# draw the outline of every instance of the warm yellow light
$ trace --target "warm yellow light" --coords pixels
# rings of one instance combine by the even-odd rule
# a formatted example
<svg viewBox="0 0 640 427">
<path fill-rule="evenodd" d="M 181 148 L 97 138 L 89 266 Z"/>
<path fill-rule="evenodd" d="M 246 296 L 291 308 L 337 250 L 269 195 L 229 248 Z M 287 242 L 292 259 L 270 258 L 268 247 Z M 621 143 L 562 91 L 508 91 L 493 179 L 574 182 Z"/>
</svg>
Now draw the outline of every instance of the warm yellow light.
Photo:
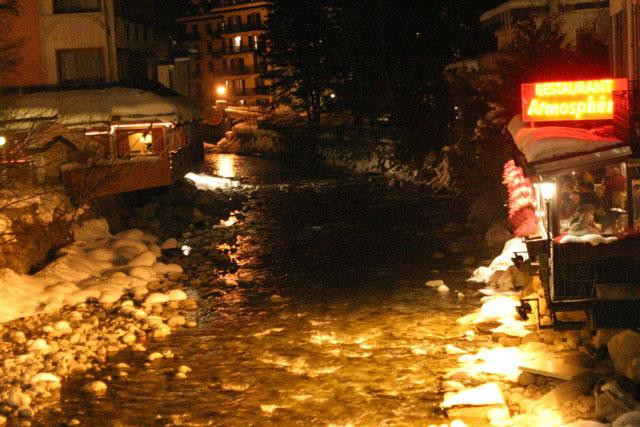
<svg viewBox="0 0 640 427">
<path fill-rule="evenodd" d="M 225 178 L 236 178 L 235 160 L 234 162 L 235 157 L 231 155 L 227 155 L 221 154 L 216 160 L 216 175 Z"/>
<path fill-rule="evenodd" d="M 154 141 L 153 140 L 152 134 L 147 134 L 144 138 L 145 145 L 146 144 L 150 144 Z"/>
<path fill-rule="evenodd" d="M 553 197 L 555 193 L 556 189 L 556 186 L 554 182 L 542 182 L 540 185 L 541 194 L 543 199 L 546 201 L 550 201 Z"/>
<path fill-rule="evenodd" d="M 2 136 L 0 136 L 0 146 L 4 146 L 7 142 L 7 141 L 6 137 Z"/>
<path fill-rule="evenodd" d="M 216 93 L 220 96 L 225 96 L 227 90 L 225 86 L 224 86 L 221 85 L 216 87 Z"/>
</svg>

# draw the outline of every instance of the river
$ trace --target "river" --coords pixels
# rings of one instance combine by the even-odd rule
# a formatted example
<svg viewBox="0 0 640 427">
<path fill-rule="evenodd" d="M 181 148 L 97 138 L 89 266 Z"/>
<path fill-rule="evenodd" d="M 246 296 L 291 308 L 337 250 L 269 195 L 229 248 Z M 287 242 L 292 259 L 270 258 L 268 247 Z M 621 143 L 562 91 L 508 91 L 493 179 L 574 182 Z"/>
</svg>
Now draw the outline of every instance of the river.
<svg viewBox="0 0 640 427">
<path fill-rule="evenodd" d="M 238 236 L 229 248 L 240 269 L 226 278 L 235 284 L 222 291 L 202 295 L 196 328 L 181 330 L 162 342 L 148 345 L 149 351 L 171 348 L 176 358 L 147 363 L 143 355 L 118 355 L 111 363 L 124 360 L 134 367 L 126 378 L 114 378 L 104 399 L 92 400 L 78 390 L 83 378 L 68 379 L 62 388 L 62 411 L 45 414 L 38 420 L 51 426 L 73 418 L 88 426 L 187 425 L 243 426 L 256 425 L 395 425 L 425 425 L 444 421 L 436 409 L 441 396 L 438 386 L 443 374 L 456 364 L 455 357 L 445 354 L 444 345 L 464 338 L 465 329 L 454 321 L 477 306 L 478 302 L 458 298 L 457 292 L 468 292 L 463 278 L 468 274 L 461 266 L 464 253 L 450 253 L 451 237 L 441 229 L 461 213 L 455 202 L 430 195 L 427 191 L 410 187 L 394 188 L 377 179 L 354 178 L 337 174 L 292 170 L 263 159 L 222 154 L 208 154 L 205 168 L 208 173 L 240 180 L 247 200 L 241 214 L 235 214 Z M 445 296 L 424 285 L 426 279 L 444 279 L 453 290 Z M 169 374 L 180 363 L 192 368 L 186 380 L 175 379 Z"/>
</svg>

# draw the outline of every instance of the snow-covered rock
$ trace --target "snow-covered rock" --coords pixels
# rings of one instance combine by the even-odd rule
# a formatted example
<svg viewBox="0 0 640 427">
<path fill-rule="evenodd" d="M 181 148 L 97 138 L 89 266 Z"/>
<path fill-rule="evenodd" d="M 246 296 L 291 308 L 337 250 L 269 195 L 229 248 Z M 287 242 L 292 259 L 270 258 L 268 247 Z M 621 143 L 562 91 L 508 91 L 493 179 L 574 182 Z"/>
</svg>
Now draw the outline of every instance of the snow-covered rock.
<svg viewBox="0 0 640 427">
<path fill-rule="evenodd" d="M 526 260 L 528 258 L 526 245 L 521 237 L 509 239 L 505 244 L 502 253 L 492 261 L 489 267 L 480 267 L 474 271 L 468 281 L 488 284 L 495 271 L 505 271 L 510 267 L 514 265 L 512 259 L 517 251 Z"/>
<path fill-rule="evenodd" d="M 93 219 L 85 221 L 81 224 L 73 227 L 72 229 L 75 241 L 91 241 L 111 237 L 107 221 L 103 217 L 98 219 Z"/>
<path fill-rule="evenodd" d="M 136 267 L 141 266 L 150 267 L 154 265 L 156 261 L 157 255 L 150 251 L 146 251 L 141 253 L 130 261 L 127 265 L 132 267 Z"/>
</svg>

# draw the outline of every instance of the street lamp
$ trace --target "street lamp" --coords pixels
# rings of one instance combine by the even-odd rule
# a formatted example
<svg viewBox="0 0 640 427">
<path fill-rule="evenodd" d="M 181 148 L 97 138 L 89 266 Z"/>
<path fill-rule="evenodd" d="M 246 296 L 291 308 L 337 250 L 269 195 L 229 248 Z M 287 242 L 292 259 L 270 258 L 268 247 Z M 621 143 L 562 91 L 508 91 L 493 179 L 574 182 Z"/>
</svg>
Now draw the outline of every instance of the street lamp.
<svg viewBox="0 0 640 427">
<path fill-rule="evenodd" d="M 226 96 L 227 90 L 226 86 L 222 85 L 220 85 L 216 87 L 216 92 L 218 96 L 222 97 Z"/>
<path fill-rule="evenodd" d="M 540 190 L 542 198 L 545 202 L 546 218 L 546 226 L 547 238 L 551 241 L 551 235 L 552 231 L 551 222 L 550 203 L 555 194 L 556 190 L 556 186 L 555 182 L 551 181 L 542 181 L 539 185 Z"/>
<path fill-rule="evenodd" d="M 6 145 L 7 141 L 6 137 L 4 136 L 0 136 L 0 146 L 2 146 Z"/>
</svg>

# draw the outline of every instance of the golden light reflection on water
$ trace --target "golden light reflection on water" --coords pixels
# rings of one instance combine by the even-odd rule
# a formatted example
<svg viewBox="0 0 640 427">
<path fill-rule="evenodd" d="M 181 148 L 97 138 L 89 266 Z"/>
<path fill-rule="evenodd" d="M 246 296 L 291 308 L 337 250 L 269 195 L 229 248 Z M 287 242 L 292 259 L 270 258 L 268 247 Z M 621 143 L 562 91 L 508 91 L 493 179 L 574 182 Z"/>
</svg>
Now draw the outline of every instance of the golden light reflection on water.
<svg viewBox="0 0 640 427">
<path fill-rule="evenodd" d="M 218 176 L 226 178 L 235 178 L 237 173 L 234 160 L 237 156 L 230 154 L 221 154 L 216 157 L 215 163 Z"/>
</svg>

